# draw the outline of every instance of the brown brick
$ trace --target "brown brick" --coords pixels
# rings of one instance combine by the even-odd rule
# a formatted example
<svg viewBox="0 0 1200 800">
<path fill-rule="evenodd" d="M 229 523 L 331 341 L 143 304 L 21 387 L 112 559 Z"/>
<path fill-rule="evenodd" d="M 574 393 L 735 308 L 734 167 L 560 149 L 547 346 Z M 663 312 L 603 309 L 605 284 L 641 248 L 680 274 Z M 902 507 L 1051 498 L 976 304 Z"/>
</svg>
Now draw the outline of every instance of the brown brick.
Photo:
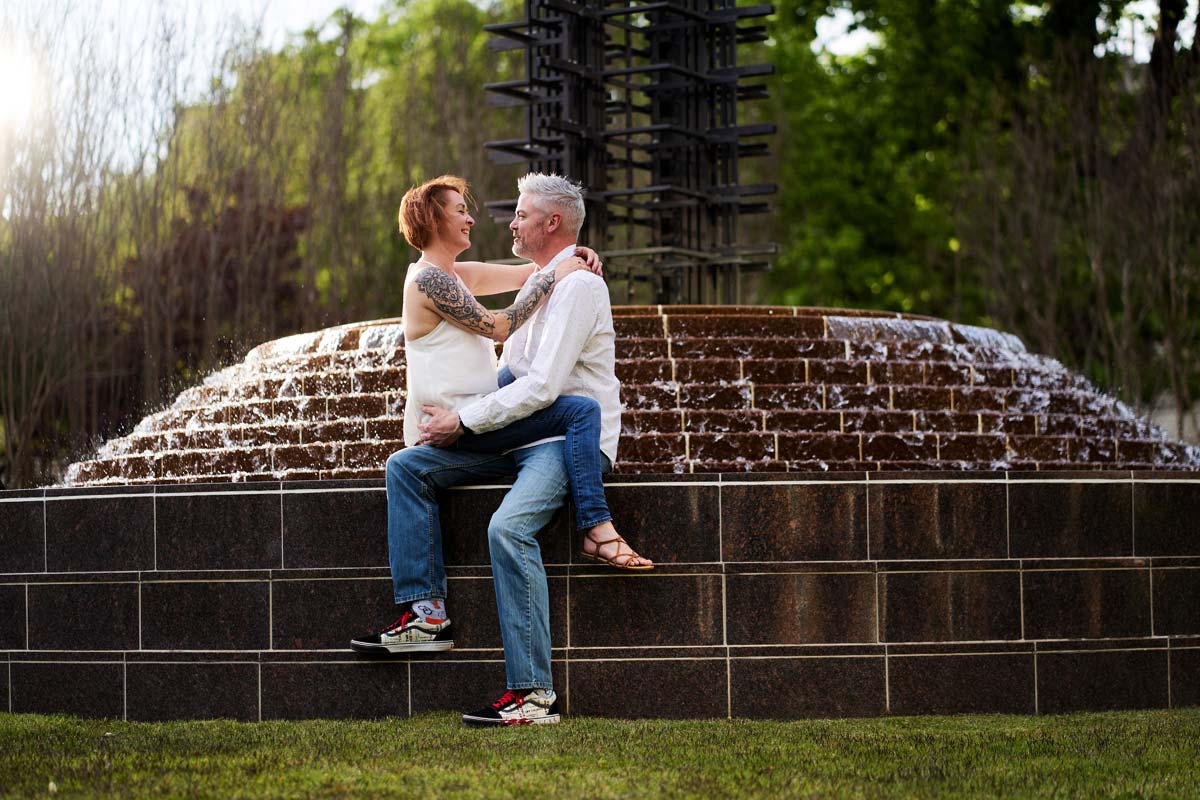
<svg viewBox="0 0 1200 800">
<path fill-rule="evenodd" d="M 389 418 L 370 419 L 366 421 L 366 439 L 379 440 L 402 441 L 404 433 L 404 423 L 403 418 Z"/>
<path fill-rule="evenodd" d="M 744 337 L 807 338 L 824 338 L 824 320 L 819 317 L 795 317 L 749 316 L 726 318 L 711 316 L 698 315 L 694 316 L 667 316 L 668 332 L 672 338 L 684 336 L 693 337 L 704 336 L 721 337 L 725 336 Z"/>
<path fill-rule="evenodd" d="M 819 383 L 844 385 L 849 384 L 866 384 L 868 380 L 867 362 L 863 361 L 829 360 L 814 360 L 808 361 L 808 374 L 810 383 Z"/>
<path fill-rule="evenodd" d="M 926 411 L 917 413 L 916 430 L 922 431 L 951 433 L 958 432 L 977 433 L 979 429 L 979 415 L 973 412 L 957 411 Z"/>
<path fill-rule="evenodd" d="M 842 432 L 842 413 L 834 411 L 768 411 L 766 419 L 766 430 L 778 432 L 812 433 L 817 432 Z"/>
<path fill-rule="evenodd" d="M 783 385 L 755 384 L 754 389 L 754 407 L 764 409 L 797 410 L 819 410 L 823 409 L 824 395 L 822 387 L 803 385 Z"/>
<path fill-rule="evenodd" d="M 831 410 L 839 409 L 846 410 L 889 410 L 891 402 L 891 388 L 887 386 L 829 385 L 826 391 L 826 409 Z"/>
<path fill-rule="evenodd" d="M 683 412 L 676 410 L 669 411 L 625 411 L 622 416 L 622 435 L 633 435 L 641 433 L 675 433 L 683 431 Z"/>
<path fill-rule="evenodd" d="M 677 460 L 683 460 L 686 456 L 686 442 L 683 434 L 646 434 L 620 443 L 620 457 L 627 461 L 632 461 L 665 463 Z"/>
<path fill-rule="evenodd" d="M 863 458 L 869 461 L 932 461 L 937 459 L 937 444 L 936 435 L 921 433 L 903 434 L 869 433 L 863 435 Z"/>
<path fill-rule="evenodd" d="M 939 435 L 940 447 L 940 458 L 944 461 L 971 461 L 986 462 L 1003 460 L 1010 455 L 1007 449 L 1006 436 L 999 435 L 947 434 L 949 435 Z"/>
<path fill-rule="evenodd" d="M 914 413 L 909 411 L 881 411 L 859 412 L 848 411 L 844 413 L 844 432 L 890 432 L 897 433 L 914 431 Z"/>
<path fill-rule="evenodd" d="M 620 360 L 616 362 L 616 377 L 623 383 L 643 384 L 672 380 L 672 367 L 669 359 L 663 358 L 662 359 Z"/>
<path fill-rule="evenodd" d="M 674 383 L 663 383 L 659 384 L 622 384 L 620 391 L 621 400 L 627 409 L 635 410 L 657 410 L 678 408 L 677 387 Z"/>
<path fill-rule="evenodd" d="M 675 369 L 675 379 L 682 383 L 723 382 L 735 382 L 742 379 L 741 364 L 738 359 L 720 358 L 676 360 Z"/>
<path fill-rule="evenodd" d="M 618 341 L 627 337 L 650 338 L 661 337 L 665 338 L 662 317 L 657 315 L 651 316 L 615 316 L 613 322 Z"/>
<path fill-rule="evenodd" d="M 275 471 L 280 471 L 292 469 L 328 469 L 341 465 L 341 460 L 338 446 L 326 444 L 282 446 L 274 448 L 271 468 Z"/>
<path fill-rule="evenodd" d="M 361 370 L 353 372 L 351 384 L 352 391 L 359 393 L 383 393 L 400 389 L 406 387 L 406 378 L 404 369 L 392 368 L 371 370 Z M 347 392 L 335 392 L 342 395 Z"/>
<path fill-rule="evenodd" d="M 327 418 L 331 421 L 365 418 L 369 419 L 385 415 L 386 411 L 384 397 L 374 394 L 353 394 L 330 397 L 327 401 Z"/>
<path fill-rule="evenodd" d="M 747 409 L 751 407 L 751 396 L 752 390 L 750 384 L 741 384 L 723 385 L 700 383 L 680 384 L 680 407 L 691 409 L 707 409 L 720 410 Z"/>
<path fill-rule="evenodd" d="M 629 360 L 647 358 L 653 359 L 658 358 L 666 358 L 668 354 L 668 345 L 666 339 L 660 335 L 652 338 L 635 337 L 617 338 L 615 344 L 616 358 Z"/>
<path fill-rule="evenodd" d="M 885 383 L 890 384 L 917 385 L 925 383 L 925 364 L 918 362 L 887 362 L 883 364 L 872 364 L 871 375 L 873 383 L 881 384 Z"/>
<path fill-rule="evenodd" d="M 752 461 L 757 462 L 771 459 L 775 454 L 775 435 L 766 433 L 712 433 L 708 434 L 689 434 L 688 458 L 697 461 Z"/>
<path fill-rule="evenodd" d="M 951 408 L 951 392 L 950 388 L 932 387 L 897 386 L 893 388 L 893 407 L 897 410 L 942 410 Z"/>
<path fill-rule="evenodd" d="M 356 441 L 362 440 L 366 434 L 366 423 L 362 420 L 350 420 L 346 421 L 333 422 L 310 425 L 303 429 L 302 440 L 304 444 L 326 443 Z"/>
<path fill-rule="evenodd" d="M 779 457 L 791 461 L 843 461 L 859 459 L 859 436 L 852 434 L 790 434 L 779 434 Z"/>
<path fill-rule="evenodd" d="M 800 384 L 807 382 L 806 362 L 801 359 L 748 359 L 743 362 L 744 373 L 747 379 L 756 383 L 777 384 L 787 383 Z"/>
<path fill-rule="evenodd" d="M 684 413 L 684 430 L 690 433 L 751 432 L 763 430 L 764 412 L 759 410 L 712 411 L 689 410 Z"/>
<path fill-rule="evenodd" d="M 342 445 L 342 463 L 346 469 L 365 470 L 382 469 L 390 455 L 400 449 L 395 442 L 353 442 Z"/>
</svg>

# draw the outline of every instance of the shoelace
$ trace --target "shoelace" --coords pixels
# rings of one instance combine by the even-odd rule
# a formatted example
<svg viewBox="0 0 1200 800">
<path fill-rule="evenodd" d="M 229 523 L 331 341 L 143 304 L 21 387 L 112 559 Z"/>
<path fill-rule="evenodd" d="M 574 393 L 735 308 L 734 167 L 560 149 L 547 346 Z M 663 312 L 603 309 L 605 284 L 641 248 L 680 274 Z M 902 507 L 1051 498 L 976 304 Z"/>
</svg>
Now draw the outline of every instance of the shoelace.
<svg viewBox="0 0 1200 800">
<path fill-rule="evenodd" d="M 504 695 L 498 700 L 492 704 L 492 708 L 499 709 L 511 703 L 515 702 L 519 704 L 524 698 L 524 693 L 510 689 L 506 691 Z"/>
<path fill-rule="evenodd" d="M 411 619 L 415 618 L 417 616 L 410 611 L 405 611 L 400 617 L 384 629 L 388 633 L 401 628 Z"/>
</svg>

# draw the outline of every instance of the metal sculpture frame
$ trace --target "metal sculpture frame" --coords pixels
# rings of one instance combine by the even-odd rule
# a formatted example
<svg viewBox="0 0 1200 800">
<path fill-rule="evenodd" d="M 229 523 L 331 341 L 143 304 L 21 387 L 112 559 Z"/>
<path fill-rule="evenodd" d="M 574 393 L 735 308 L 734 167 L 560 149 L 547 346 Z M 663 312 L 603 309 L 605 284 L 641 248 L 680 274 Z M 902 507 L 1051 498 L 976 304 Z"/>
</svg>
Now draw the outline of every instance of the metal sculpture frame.
<svg viewBox="0 0 1200 800">
<path fill-rule="evenodd" d="M 496 50 L 524 50 L 524 78 L 485 85 L 496 104 L 525 108 L 525 136 L 485 144 L 497 163 L 526 163 L 531 170 L 563 174 L 582 183 L 586 193 L 587 221 L 580 239 L 605 253 L 611 276 L 627 279 L 628 300 L 633 301 L 635 284 L 650 284 L 650 303 L 738 302 L 743 272 L 766 269 L 772 245 L 748 245 L 739 241 L 739 217 L 769 210 L 763 197 L 775 192 L 775 184 L 741 184 L 739 160 L 768 154 L 767 143 L 755 140 L 775 132 L 774 124 L 738 125 L 738 104 L 767 97 L 762 79 L 774 72 L 771 64 L 737 65 L 738 46 L 767 39 L 766 26 L 757 22 L 774 11 L 771 5 L 737 6 L 734 0 L 665 0 L 658 2 L 628 2 L 621 0 L 526 0 L 524 19 L 485 27 L 498 38 L 489 43 Z M 515 199 L 486 204 L 495 219 L 511 220 Z"/>
</svg>

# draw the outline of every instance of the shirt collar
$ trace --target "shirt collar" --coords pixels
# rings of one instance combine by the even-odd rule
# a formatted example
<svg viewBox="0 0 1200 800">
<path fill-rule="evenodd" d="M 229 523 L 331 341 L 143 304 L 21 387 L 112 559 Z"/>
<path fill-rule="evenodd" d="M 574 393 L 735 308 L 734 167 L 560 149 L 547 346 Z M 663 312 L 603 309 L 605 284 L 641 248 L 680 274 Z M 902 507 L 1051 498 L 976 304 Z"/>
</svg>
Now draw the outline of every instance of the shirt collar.
<svg viewBox="0 0 1200 800">
<path fill-rule="evenodd" d="M 538 271 L 541 272 L 549 269 L 553 269 L 558 263 L 574 254 L 577 246 L 574 242 L 560 251 L 550 259 L 550 261 Z"/>
</svg>

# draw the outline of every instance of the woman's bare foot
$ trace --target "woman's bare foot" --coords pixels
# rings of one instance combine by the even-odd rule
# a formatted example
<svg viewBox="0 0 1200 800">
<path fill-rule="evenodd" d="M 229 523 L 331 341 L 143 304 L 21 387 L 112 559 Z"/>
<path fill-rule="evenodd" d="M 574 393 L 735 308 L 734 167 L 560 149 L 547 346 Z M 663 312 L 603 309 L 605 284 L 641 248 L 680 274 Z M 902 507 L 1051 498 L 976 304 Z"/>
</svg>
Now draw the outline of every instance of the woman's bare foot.
<svg viewBox="0 0 1200 800">
<path fill-rule="evenodd" d="M 620 536 L 612 522 L 608 521 L 589 529 L 585 535 L 582 554 L 586 558 L 613 566 L 614 568 L 635 571 L 646 571 L 654 568 L 654 563 L 649 559 L 641 556 Z"/>
</svg>

